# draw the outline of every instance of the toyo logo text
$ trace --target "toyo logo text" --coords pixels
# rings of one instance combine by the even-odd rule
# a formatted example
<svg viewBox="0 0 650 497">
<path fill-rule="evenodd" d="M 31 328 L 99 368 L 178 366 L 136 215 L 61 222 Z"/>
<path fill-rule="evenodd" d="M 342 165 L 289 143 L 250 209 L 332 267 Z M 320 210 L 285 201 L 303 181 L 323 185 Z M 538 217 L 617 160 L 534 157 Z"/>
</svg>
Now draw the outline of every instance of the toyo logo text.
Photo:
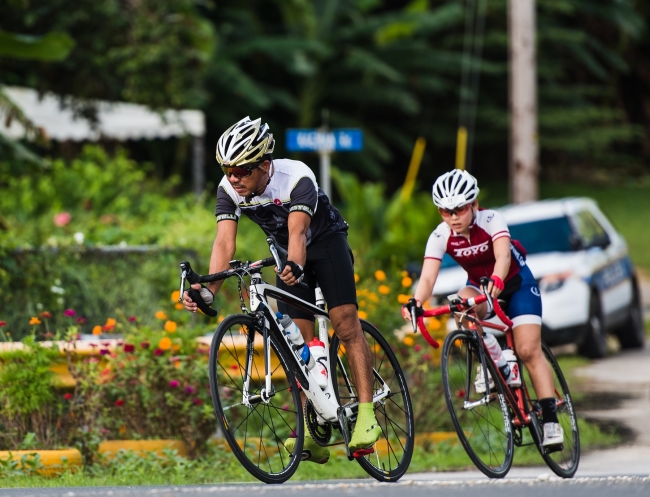
<svg viewBox="0 0 650 497">
<path fill-rule="evenodd" d="M 457 257 L 467 257 L 473 255 L 477 255 L 478 253 L 482 253 L 488 251 L 489 247 L 488 246 L 488 241 L 484 242 L 484 243 L 474 246 L 467 247 L 458 249 L 454 249 L 455 255 Z"/>
</svg>

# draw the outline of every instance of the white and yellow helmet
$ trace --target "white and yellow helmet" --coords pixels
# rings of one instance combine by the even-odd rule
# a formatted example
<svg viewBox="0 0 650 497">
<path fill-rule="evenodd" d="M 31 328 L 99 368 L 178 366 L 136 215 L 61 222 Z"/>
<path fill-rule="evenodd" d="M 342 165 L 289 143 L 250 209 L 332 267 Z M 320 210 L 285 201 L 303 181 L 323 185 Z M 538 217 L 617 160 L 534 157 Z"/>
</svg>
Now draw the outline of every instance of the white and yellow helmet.
<svg viewBox="0 0 650 497">
<path fill-rule="evenodd" d="M 464 170 L 455 169 L 438 177 L 433 186 L 433 190 L 432 194 L 434 203 L 437 207 L 447 209 L 453 209 L 472 202 L 477 199 L 479 191 L 476 180 L 471 174 Z"/>
<path fill-rule="evenodd" d="M 252 120 L 247 116 L 232 126 L 222 134 L 218 141 L 216 149 L 216 159 L 220 165 L 228 167 L 240 166 L 257 162 L 265 155 L 273 153 L 274 143 L 273 135 L 269 131 L 269 127 L 266 123 L 262 124 L 260 118 Z"/>
</svg>

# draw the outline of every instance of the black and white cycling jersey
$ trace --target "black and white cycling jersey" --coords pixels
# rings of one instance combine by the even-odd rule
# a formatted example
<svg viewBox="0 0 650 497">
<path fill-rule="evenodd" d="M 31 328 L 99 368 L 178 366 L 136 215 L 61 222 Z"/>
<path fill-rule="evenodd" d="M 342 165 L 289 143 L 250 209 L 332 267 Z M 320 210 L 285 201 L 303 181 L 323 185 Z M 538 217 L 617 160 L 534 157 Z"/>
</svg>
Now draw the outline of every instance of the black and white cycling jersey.
<svg viewBox="0 0 650 497">
<path fill-rule="evenodd" d="M 289 213 L 297 210 L 307 213 L 312 219 L 307 235 L 307 247 L 314 241 L 328 234 L 347 232 L 348 226 L 338 210 L 331 203 L 323 191 L 318 187 L 315 176 L 309 167 L 302 162 L 288 159 L 273 159 L 273 174 L 266 188 L 262 194 L 252 197 L 242 197 L 234 190 L 225 175 L 221 181 L 218 188 L 215 214 L 218 222 L 224 220 L 238 221 L 240 216 L 244 214 L 261 227 L 266 234 L 273 235 L 282 247 L 287 248 L 288 242 L 288 228 L 287 222 Z"/>
</svg>

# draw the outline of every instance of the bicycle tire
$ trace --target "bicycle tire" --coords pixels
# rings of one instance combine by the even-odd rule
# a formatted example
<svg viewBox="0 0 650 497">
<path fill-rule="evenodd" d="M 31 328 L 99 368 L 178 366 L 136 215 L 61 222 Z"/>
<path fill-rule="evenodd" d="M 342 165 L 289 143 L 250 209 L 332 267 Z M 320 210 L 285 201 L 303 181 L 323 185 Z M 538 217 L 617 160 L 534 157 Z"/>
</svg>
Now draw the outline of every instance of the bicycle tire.
<svg viewBox="0 0 650 497">
<path fill-rule="evenodd" d="M 504 393 L 504 387 L 495 371 L 495 367 L 492 361 L 486 361 L 488 372 L 494 380 L 495 385 L 491 392 L 492 399 L 487 405 L 478 405 L 472 409 L 463 408 L 465 401 L 477 402 L 484 398 L 486 394 L 476 392 L 474 381 L 477 367 L 480 363 L 477 339 L 469 330 L 455 330 L 448 335 L 443 343 L 441 362 L 443 389 L 446 402 L 457 435 L 470 459 L 482 473 L 491 478 L 503 478 L 511 468 L 514 452 L 514 443 L 510 411 Z"/>
<path fill-rule="evenodd" d="M 375 404 L 375 414 L 382 431 L 382 435 L 375 445 L 375 452 L 355 459 L 370 476 L 381 482 L 395 482 L 404 475 L 410 463 L 414 447 L 414 421 L 412 407 L 405 376 L 391 347 L 376 327 L 364 320 L 360 320 L 361 326 L 371 351 L 373 367 L 376 372 L 390 388 L 390 396 Z M 332 380 L 339 405 L 344 405 L 358 401 L 356 390 L 351 382 L 351 376 L 346 351 L 341 346 L 339 338 L 334 334 L 330 344 L 330 361 L 337 366 L 332 368 Z M 383 385 L 374 375 L 372 391 L 376 392 Z"/>
<path fill-rule="evenodd" d="M 260 342 L 263 333 L 257 328 L 253 317 L 242 314 L 229 316 L 219 325 L 213 337 L 209 357 L 209 377 L 213 407 L 224 437 L 232 452 L 246 470 L 260 481 L 272 484 L 285 482 L 293 475 L 300 463 L 304 438 L 304 426 L 302 405 L 297 384 L 282 354 L 271 340 L 271 366 L 274 387 L 280 386 L 268 402 L 258 399 L 248 407 L 242 403 L 245 378 L 249 378 L 249 395 L 259 395 L 265 386 L 264 357 L 254 350 L 255 338 Z M 251 357 L 259 358 L 251 363 L 250 374 L 246 370 L 246 359 L 251 342 L 253 346 Z M 284 444 L 287 439 L 293 435 L 296 439 L 293 453 L 289 453 Z"/>
<path fill-rule="evenodd" d="M 542 350 L 553 372 L 555 389 L 558 395 L 557 415 L 559 423 L 564 432 L 564 442 L 562 450 L 547 453 L 541 445 L 542 432 L 541 434 L 541 413 L 535 407 L 538 399 L 528 398 L 528 405 L 536 425 L 530 425 L 530 433 L 542 457 L 550 469 L 557 475 L 563 478 L 572 478 L 576 472 L 579 464 L 580 452 L 580 445 L 577 419 L 568 386 L 558 363 L 548 346 L 542 341 Z M 527 393 L 534 390 L 527 388 Z"/>
</svg>

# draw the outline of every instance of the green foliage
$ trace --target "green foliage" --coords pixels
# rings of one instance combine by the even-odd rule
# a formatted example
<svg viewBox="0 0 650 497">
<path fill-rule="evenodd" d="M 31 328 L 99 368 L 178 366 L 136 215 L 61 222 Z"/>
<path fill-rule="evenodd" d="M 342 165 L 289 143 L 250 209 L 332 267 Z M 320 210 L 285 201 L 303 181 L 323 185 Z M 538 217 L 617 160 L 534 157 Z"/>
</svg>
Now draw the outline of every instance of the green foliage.
<svg viewBox="0 0 650 497">
<path fill-rule="evenodd" d="M 60 360 L 58 349 L 41 346 L 35 342 L 34 337 L 27 337 L 24 342 L 24 349 L 0 353 L 0 390 L 4 393 L 0 399 L 0 445 L 11 449 L 30 442 L 35 437 L 41 445 L 55 445 L 60 441 L 57 434 L 50 431 L 52 419 L 58 416 L 61 410 L 61 406 L 53 391 L 54 375 L 50 368 L 52 364 Z"/>
<path fill-rule="evenodd" d="M 40 455 L 36 453 L 32 454 L 24 454 L 17 460 L 12 459 L 11 451 L 6 459 L 0 459 L 0 479 L 11 478 L 33 477 L 37 476 L 38 472 L 44 468 L 40 461 Z"/>
<path fill-rule="evenodd" d="M 27 60 L 59 61 L 65 59 L 73 48 L 75 43 L 67 34 L 51 32 L 41 37 L 22 35 L 0 31 L 0 56 L 5 56 Z"/>
</svg>

